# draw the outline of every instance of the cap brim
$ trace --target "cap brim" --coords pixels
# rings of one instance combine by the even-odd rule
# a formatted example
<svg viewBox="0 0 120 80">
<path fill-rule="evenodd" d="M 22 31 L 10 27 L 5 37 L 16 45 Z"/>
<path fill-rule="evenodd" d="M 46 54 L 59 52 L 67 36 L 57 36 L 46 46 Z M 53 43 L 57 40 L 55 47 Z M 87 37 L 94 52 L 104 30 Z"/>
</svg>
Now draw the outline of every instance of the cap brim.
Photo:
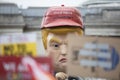
<svg viewBox="0 0 120 80">
<path fill-rule="evenodd" d="M 48 28 L 49 27 L 62 26 L 74 26 L 82 28 L 82 25 L 75 22 L 69 19 L 58 19 L 54 21 L 49 23 L 49 24 L 44 25 L 44 29 L 46 26 Z"/>
</svg>

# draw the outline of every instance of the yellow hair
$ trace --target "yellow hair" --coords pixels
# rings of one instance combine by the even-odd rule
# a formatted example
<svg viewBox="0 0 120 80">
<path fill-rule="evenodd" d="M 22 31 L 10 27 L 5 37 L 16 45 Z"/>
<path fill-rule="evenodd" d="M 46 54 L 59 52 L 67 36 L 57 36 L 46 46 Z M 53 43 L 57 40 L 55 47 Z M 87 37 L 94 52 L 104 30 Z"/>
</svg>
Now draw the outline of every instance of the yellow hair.
<svg viewBox="0 0 120 80">
<path fill-rule="evenodd" d="M 71 32 L 76 32 L 80 35 L 83 35 L 83 30 L 80 28 L 76 27 L 72 28 L 74 27 L 61 27 L 63 28 L 60 27 L 58 28 L 46 28 L 41 30 L 42 34 L 42 39 L 45 50 L 47 47 L 47 37 L 49 33 L 60 34 L 62 35 L 63 33 L 63 35 L 68 33 Z"/>
</svg>

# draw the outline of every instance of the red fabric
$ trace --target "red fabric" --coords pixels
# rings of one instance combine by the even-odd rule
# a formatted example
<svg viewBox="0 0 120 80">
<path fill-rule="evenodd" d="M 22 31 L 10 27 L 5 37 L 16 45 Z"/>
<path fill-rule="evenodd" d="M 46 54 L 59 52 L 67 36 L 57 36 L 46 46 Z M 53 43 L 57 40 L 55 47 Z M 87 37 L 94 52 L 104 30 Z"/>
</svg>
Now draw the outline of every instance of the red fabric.
<svg viewBox="0 0 120 80">
<path fill-rule="evenodd" d="M 72 26 L 79 27 L 83 29 L 83 23 L 81 15 L 79 12 L 80 11 L 75 8 L 70 7 L 66 7 L 62 6 L 63 7 L 52 7 L 48 9 L 44 17 L 43 18 L 41 26 L 41 28 L 51 27 L 64 26 Z"/>
</svg>

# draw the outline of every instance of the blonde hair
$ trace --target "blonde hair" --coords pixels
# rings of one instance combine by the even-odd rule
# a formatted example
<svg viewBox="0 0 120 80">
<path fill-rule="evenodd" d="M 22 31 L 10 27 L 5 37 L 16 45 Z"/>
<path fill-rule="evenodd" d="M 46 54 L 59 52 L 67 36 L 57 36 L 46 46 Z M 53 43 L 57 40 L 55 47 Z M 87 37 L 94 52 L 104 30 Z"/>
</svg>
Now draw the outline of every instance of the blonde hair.
<svg viewBox="0 0 120 80">
<path fill-rule="evenodd" d="M 63 33 L 63 35 L 68 33 L 71 32 L 76 32 L 80 35 L 83 35 L 83 30 L 82 29 L 78 27 L 73 27 L 75 28 L 71 27 L 61 27 L 63 28 L 59 27 L 60 28 L 45 28 L 41 30 L 42 34 L 42 39 L 45 50 L 47 47 L 47 37 L 49 33 L 60 34 L 62 35 Z"/>
</svg>

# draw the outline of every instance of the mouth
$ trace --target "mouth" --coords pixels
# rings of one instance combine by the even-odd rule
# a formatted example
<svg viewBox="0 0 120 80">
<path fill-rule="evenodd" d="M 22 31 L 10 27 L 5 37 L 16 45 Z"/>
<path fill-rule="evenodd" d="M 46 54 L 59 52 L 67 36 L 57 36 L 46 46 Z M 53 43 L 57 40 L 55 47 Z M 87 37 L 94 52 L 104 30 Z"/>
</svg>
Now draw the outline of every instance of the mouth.
<svg viewBox="0 0 120 80">
<path fill-rule="evenodd" d="M 67 59 L 65 58 L 63 58 L 58 61 L 62 63 L 68 62 L 67 61 Z"/>
</svg>

